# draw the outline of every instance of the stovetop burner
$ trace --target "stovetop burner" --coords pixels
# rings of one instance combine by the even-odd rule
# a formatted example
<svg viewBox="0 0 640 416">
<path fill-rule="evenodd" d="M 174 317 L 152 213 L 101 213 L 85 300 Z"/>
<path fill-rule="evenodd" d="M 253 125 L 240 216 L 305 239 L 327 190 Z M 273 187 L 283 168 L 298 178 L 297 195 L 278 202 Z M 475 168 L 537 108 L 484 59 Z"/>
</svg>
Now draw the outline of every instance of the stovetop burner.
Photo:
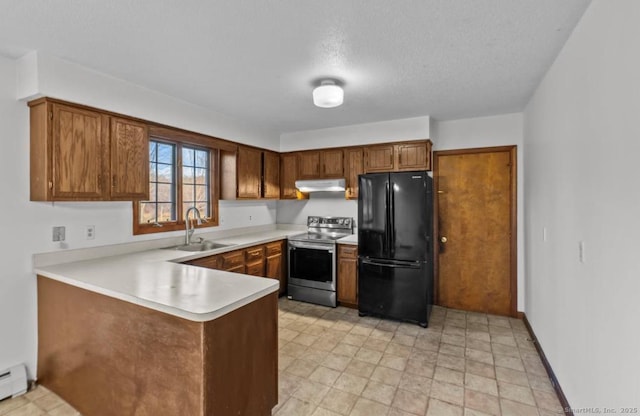
<svg viewBox="0 0 640 416">
<path fill-rule="evenodd" d="M 325 217 L 309 216 L 307 220 L 308 232 L 289 237 L 289 240 L 298 241 L 329 242 L 333 242 L 339 239 L 347 236 L 353 234 L 353 218 L 347 217 Z"/>
</svg>

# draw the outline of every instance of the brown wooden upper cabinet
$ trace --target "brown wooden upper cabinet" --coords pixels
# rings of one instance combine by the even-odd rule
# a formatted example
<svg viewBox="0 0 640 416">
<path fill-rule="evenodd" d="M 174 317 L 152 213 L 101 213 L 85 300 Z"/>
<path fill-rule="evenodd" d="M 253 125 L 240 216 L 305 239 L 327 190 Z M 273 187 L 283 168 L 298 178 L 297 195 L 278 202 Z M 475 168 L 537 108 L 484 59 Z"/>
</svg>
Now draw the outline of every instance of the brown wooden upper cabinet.
<svg viewBox="0 0 640 416">
<path fill-rule="evenodd" d="M 221 183 L 221 199 L 277 199 L 280 194 L 280 159 L 278 153 L 245 146 L 238 146 L 237 152 L 221 151 L 222 178 Z"/>
<path fill-rule="evenodd" d="M 299 153 L 298 179 L 340 178 L 344 178 L 343 148 L 331 149 L 313 151 L 305 151 Z"/>
<path fill-rule="evenodd" d="M 30 197 L 32 201 L 72 201 L 149 199 L 148 170 L 149 144 L 147 126 L 132 120 L 114 117 L 102 112 L 49 99 L 39 99 L 29 103 L 30 109 Z"/>
<path fill-rule="evenodd" d="M 364 169 L 365 173 L 398 171 L 431 170 L 431 150 L 432 144 L 430 140 L 418 140 L 420 141 L 403 142 L 366 146 L 364 153 Z"/>
<path fill-rule="evenodd" d="M 307 199 L 309 194 L 304 194 L 298 191 L 295 185 L 295 181 L 299 179 L 299 168 L 298 170 L 299 162 L 299 153 L 295 152 L 291 153 L 286 153 L 280 154 L 280 199 Z"/>
<path fill-rule="evenodd" d="M 345 152 L 345 168 L 346 186 L 347 186 L 345 194 L 346 199 L 358 199 L 358 175 L 363 174 L 364 170 L 363 148 L 348 148 Z"/>
</svg>

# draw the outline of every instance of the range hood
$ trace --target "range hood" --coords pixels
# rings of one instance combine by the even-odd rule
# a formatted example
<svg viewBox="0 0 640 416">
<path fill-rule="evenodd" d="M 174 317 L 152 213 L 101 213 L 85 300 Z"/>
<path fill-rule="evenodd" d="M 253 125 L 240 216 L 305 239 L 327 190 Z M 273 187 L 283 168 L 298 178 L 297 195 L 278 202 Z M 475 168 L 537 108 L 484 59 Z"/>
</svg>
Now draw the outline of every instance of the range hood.
<svg viewBox="0 0 640 416">
<path fill-rule="evenodd" d="M 295 181 L 295 187 L 301 192 L 305 193 L 314 192 L 341 191 L 345 191 L 346 182 L 344 178 L 339 179 L 329 179 L 307 180 L 301 180 Z"/>
</svg>

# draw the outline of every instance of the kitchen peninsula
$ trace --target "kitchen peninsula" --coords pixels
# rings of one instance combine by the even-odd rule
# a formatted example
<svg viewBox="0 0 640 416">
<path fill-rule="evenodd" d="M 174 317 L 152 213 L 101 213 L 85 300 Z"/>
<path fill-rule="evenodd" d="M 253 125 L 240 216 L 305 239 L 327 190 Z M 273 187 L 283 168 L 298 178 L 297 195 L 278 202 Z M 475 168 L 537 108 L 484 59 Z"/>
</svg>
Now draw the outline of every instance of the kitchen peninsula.
<svg viewBox="0 0 640 416">
<path fill-rule="evenodd" d="M 84 415 L 269 415 L 277 402 L 277 314 L 278 281 L 189 265 L 180 263 L 193 259 L 195 254 L 166 249 L 158 249 L 129 254 L 35 268 L 38 279 L 38 381 L 62 397 Z M 253 243 L 286 238 L 286 232 L 273 232 L 239 239 Z M 196 256 L 216 254 L 225 250 L 214 250 Z M 235 244 L 227 249 L 241 248 L 244 244 Z"/>
</svg>

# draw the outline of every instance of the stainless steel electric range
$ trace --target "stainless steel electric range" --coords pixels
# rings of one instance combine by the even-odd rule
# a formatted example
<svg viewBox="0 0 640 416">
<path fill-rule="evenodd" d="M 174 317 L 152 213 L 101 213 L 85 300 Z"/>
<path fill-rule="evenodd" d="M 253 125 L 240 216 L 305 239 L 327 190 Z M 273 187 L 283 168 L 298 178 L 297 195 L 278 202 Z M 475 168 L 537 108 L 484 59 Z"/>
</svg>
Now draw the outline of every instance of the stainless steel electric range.
<svg viewBox="0 0 640 416">
<path fill-rule="evenodd" d="M 340 239 L 353 233 L 353 218 L 345 217 L 325 217 L 309 216 L 307 220 L 308 233 L 293 236 L 288 239 L 289 266 L 288 285 L 288 298 L 333 307 L 337 307 L 336 292 L 336 240 Z"/>
</svg>

